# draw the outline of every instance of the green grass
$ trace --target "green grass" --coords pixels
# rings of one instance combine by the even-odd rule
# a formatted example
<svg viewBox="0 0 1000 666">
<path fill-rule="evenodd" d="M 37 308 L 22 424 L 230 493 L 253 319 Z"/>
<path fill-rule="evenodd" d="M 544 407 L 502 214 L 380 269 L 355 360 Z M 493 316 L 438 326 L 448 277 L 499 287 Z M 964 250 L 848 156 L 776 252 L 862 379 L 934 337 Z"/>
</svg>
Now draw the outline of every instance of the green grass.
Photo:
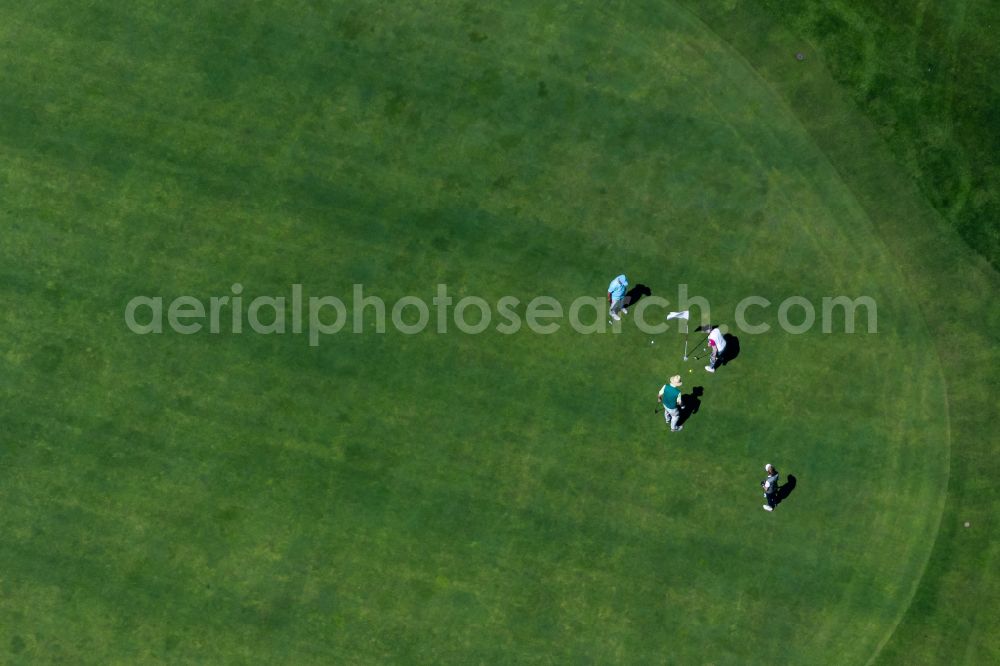
<svg viewBox="0 0 1000 666">
<path fill-rule="evenodd" d="M 982 300 L 997 288 L 996 273 L 953 235 L 900 160 L 817 57 L 798 64 L 784 27 L 752 9 L 647 3 L 541 8 L 526 2 L 495 9 L 475 4 L 155 3 L 122 7 L 43 2 L 0 8 L 0 193 L 2 317 L 0 511 L 0 655 L 12 662 L 555 663 L 744 663 L 774 648 L 787 663 L 984 663 L 997 655 L 991 528 L 996 309 Z M 124 303 L 137 294 L 214 296 L 240 281 L 247 295 L 287 295 L 290 283 L 304 283 L 308 295 L 349 295 L 354 282 L 391 302 L 408 293 L 430 299 L 441 282 L 456 296 L 598 296 L 619 270 L 671 300 L 678 282 L 713 301 L 712 319 L 731 322 L 739 298 L 870 294 L 879 303 L 878 334 L 742 335 L 741 357 L 715 376 L 684 373 L 689 386 L 705 386 L 702 410 L 674 437 L 650 411 L 657 388 L 683 365 L 676 333 L 650 340 L 631 326 L 614 335 L 339 333 L 311 349 L 304 336 L 130 334 L 123 324 Z M 773 516 L 761 511 L 758 483 L 764 461 L 798 477 L 799 486 Z"/>
</svg>

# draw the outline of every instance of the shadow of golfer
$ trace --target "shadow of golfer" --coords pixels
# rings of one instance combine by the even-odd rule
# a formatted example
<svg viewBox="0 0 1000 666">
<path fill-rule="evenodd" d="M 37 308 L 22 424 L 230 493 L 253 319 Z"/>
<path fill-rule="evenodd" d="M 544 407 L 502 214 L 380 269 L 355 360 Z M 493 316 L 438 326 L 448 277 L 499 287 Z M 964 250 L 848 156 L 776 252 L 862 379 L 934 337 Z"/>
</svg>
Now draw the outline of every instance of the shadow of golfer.
<svg viewBox="0 0 1000 666">
<path fill-rule="evenodd" d="M 625 307 L 633 307 L 643 296 L 650 296 L 652 293 L 651 289 L 647 286 L 637 282 L 626 294 L 624 298 Z"/>
<path fill-rule="evenodd" d="M 779 504 L 787 498 L 794 490 L 798 481 L 794 475 L 788 474 L 785 484 L 779 486 L 777 494 L 776 503 Z"/>
<path fill-rule="evenodd" d="M 726 344 L 725 349 L 720 360 L 719 359 L 718 366 L 726 365 L 740 355 L 740 342 L 738 337 L 727 332 L 723 337 Z"/>
<path fill-rule="evenodd" d="M 700 386 L 692 387 L 691 393 L 682 395 L 682 402 L 680 408 L 680 415 L 678 419 L 678 425 L 682 425 L 691 417 L 699 411 L 701 404 L 701 397 L 704 393 L 704 388 Z"/>
</svg>

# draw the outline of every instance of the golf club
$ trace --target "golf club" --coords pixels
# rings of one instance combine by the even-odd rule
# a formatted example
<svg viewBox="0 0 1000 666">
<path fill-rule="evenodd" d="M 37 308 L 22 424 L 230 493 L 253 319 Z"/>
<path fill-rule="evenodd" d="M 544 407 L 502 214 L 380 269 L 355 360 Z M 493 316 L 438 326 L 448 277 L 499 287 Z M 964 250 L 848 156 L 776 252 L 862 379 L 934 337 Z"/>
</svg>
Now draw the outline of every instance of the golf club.
<svg viewBox="0 0 1000 666">
<path fill-rule="evenodd" d="M 698 343 L 692 347 L 695 349 L 700 346 L 704 344 L 708 339 L 708 335 L 706 335 L 706 337 Z M 684 359 L 687 360 L 687 358 Z"/>
<path fill-rule="evenodd" d="M 692 357 L 692 360 L 699 360 L 710 354 L 710 350 L 706 347 L 703 351 L 703 352 L 696 356 Z"/>
</svg>

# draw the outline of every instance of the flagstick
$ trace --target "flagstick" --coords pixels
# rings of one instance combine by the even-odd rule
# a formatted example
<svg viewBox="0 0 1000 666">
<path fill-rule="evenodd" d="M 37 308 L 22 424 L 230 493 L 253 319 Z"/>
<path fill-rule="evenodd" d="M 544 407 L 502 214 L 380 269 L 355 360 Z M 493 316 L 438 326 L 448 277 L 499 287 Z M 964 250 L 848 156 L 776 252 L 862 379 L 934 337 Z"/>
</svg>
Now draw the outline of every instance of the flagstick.
<svg viewBox="0 0 1000 666">
<path fill-rule="evenodd" d="M 688 360 L 688 340 L 689 328 L 687 320 L 685 320 L 685 339 L 684 356 L 683 360 L 686 361 Z"/>
</svg>

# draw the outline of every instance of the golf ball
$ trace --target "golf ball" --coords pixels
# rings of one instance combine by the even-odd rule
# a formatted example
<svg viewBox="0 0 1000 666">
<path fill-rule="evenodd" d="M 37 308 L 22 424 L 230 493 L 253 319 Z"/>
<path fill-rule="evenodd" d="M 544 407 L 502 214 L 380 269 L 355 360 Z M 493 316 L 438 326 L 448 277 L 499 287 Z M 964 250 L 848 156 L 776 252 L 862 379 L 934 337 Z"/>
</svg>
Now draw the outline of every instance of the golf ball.
<svg viewBox="0 0 1000 666">
<path fill-rule="evenodd" d="M 654 341 L 651 340 L 650 343 L 651 345 L 654 344 Z"/>
<path fill-rule="evenodd" d="M 692 373 L 693 371 L 693 369 L 689 369 L 689 373 Z"/>
</svg>

